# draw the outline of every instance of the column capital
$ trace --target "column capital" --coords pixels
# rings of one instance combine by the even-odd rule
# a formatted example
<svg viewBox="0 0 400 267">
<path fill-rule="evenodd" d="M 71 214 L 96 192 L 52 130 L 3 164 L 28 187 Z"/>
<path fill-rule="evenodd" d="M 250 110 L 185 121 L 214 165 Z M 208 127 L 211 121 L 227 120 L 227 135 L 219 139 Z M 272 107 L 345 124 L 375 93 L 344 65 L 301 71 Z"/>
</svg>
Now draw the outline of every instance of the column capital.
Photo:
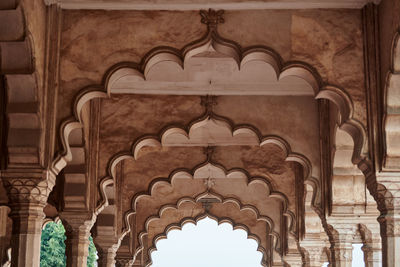
<svg viewBox="0 0 400 267">
<path fill-rule="evenodd" d="M 335 240 L 342 242 L 342 241 L 345 242 L 352 241 L 356 232 L 358 229 L 358 224 L 352 222 L 347 219 L 351 219 L 349 218 L 343 217 L 332 219 L 332 217 L 330 217 L 328 222 L 331 228 L 331 231 Z"/>
<path fill-rule="evenodd" d="M 61 212 L 59 216 L 63 223 L 65 228 L 66 234 L 67 239 L 65 241 L 66 247 L 67 263 L 67 267 L 87 267 L 87 258 L 88 254 L 89 242 L 90 231 L 96 219 L 96 215 L 93 213 L 85 211 L 70 211 L 65 211 Z"/>
<path fill-rule="evenodd" d="M 336 266 L 343 267 L 351 267 L 352 259 L 352 244 L 355 234 L 357 230 L 357 225 L 353 222 L 349 221 L 350 217 L 342 216 L 336 217 L 329 217 L 329 222 L 334 243 L 334 259 Z"/>
<path fill-rule="evenodd" d="M 64 211 L 59 214 L 59 216 L 63 223 L 67 234 L 69 232 L 79 233 L 77 232 L 86 233 L 89 237 L 90 233 L 90 230 L 94 224 L 96 220 L 96 215 L 90 212 L 68 211 Z"/>
<path fill-rule="evenodd" d="M 1 171 L 0 176 L 8 196 L 10 205 L 14 213 L 17 210 L 13 207 L 24 205 L 32 205 L 45 206 L 47 202 L 47 199 L 55 184 L 56 177 L 51 171 L 34 169 L 30 170 L 25 169 L 23 170 L 11 170 Z"/>
<path fill-rule="evenodd" d="M 306 266 L 318 266 L 318 267 L 322 266 L 322 262 L 324 251 L 324 250 L 329 248 L 330 244 L 329 241 L 321 239 L 319 234 L 317 235 L 312 235 L 308 234 L 306 238 L 304 240 L 300 241 L 300 246 L 304 249 L 305 255 Z"/>
<path fill-rule="evenodd" d="M 384 204 L 387 211 L 396 213 L 400 216 L 400 172 L 380 172 L 376 174 L 376 178 L 378 185 L 377 194 L 378 192 L 378 201 L 383 201 Z"/>
<path fill-rule="evenodd" d="M 395 216 L 387 214 L 385 215 L 381 215 L 378 219 L 378 221 L 381 225 L 382 230 L 385 236 L 390 237 L 400 237 L 400 216 Z"/>
</svg>

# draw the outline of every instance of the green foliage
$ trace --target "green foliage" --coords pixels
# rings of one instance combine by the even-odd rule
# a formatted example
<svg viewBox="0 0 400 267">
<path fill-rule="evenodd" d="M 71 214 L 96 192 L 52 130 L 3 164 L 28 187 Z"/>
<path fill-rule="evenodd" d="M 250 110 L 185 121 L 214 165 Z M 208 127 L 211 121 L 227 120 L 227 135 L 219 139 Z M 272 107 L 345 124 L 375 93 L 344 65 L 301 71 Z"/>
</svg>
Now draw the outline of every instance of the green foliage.
<svg viewBox="0 0 400 267">
<path fill-rule="evenodd" d="M 66 238 L 65 235 L 65 231 L 64 227 L 61 222 L 55 223 L 50 221 L 42 232 L 41 241 L 40 266 L 43 267 L 62 267 L 66 266 L 65 244 L 64 242 Z M 91 236 L 89 238 L 90 242 L 89 245 L 89 253 L 87 261 L 87 266 L 92 267 L 97 266 L 96 262 L 97 258 L 97 252 Z"/>
<path fill-rule="evenodd" d="M 89 244 L 89 254 L 87 260 L 87 266 L 89 267 L 93 267 L 98 265 L 96 265 L 97 255 L 97 251 L 95 246 L 93 242 L 92 236 L 90 236 L 89 239 L 90 243 Z"/>
<path fill-rule="evenodd" d="M 61 222 L 57 223 L 50 222 L 46 226 L 44 230 L 42 231 L 41 240 L 40 267 L 61 267 L 66 266 L 65 244 L 64 241 L 66 239 L 65 234 L 65 230 Z"/>
</svg>

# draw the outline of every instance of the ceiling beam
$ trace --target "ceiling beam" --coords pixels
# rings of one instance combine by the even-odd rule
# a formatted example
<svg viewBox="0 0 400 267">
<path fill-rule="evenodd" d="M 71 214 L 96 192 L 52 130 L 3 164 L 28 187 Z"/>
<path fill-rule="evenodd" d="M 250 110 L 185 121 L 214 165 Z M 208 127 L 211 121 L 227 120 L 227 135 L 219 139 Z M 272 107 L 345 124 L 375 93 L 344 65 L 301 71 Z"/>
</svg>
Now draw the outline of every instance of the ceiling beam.
<svg viewBox="0 0 400 267">
<path fill-rule="evenodd" d="M 92 9 L 115 10 L 196 10 L 212 8 L 213 9 L 236 10 L 267 9 L 311 9 L 322 8 L 326 9 L 333 8 L 360 9 L 365 5 L 370 2 L 377 4 L 381 1 L 379 0 L 273 0 L 269 1 L 263 0 L 248 1 L 242 0 L 233 0 L 229 1 L 215 0 L 208 0 L 210 1 L 200 0 L 189 1 L 183 0 L 160 0 L 158 1 L 152 0 L 71 0 L 44 0 L 46 5 L 56 4 L 63 9 Z"/>
</svg>

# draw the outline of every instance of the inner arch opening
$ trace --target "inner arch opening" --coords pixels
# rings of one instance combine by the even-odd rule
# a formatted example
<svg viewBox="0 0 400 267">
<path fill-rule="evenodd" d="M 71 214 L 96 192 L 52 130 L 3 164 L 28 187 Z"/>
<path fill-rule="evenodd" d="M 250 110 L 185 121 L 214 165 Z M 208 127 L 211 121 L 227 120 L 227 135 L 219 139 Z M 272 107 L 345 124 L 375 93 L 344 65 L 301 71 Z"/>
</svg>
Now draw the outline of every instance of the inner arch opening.
<svg viewBox="0 0 400 267">
<path fill-rule="evenodd" d="M 156 242 L 156 250 L 151 253 L 152 262 L 151 267 L 205 267 L 262 267 L 262 253 L 257 251 L 258 243 L 252 239 L 248 239 L 247 232 L 241 229 L 233 230 L 232 224 L 226 223 L 217 224 L 219 223 L 210 217 L 206 217 L 198 221 L 196 225 L 193 223 L 186 223 L 181 230 L 172 230 L 168 232 L 167 239 L 163 239 Z"/>
</svg>

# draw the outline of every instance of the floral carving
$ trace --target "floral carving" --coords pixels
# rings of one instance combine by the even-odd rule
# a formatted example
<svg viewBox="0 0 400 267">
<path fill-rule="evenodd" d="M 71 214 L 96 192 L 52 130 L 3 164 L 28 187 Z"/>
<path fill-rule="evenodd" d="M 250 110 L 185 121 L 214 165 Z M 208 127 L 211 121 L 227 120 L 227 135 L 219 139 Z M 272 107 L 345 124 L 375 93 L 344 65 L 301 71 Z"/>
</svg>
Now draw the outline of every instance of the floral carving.
<svg viewBox="0 0 400 267">
<path fill-rule="evenodd" d="M 222 17 L 224 12 L 224 10 L 218 10 L 218 11 L 211 9 L 207 10 L 209 11 L 203 10 L 200 11 L 201 19 L 201 23 L 208 25 L 208 27 L 215 27 L 220 23 L 224 23 L 224 18 Z"/>
</svg>

